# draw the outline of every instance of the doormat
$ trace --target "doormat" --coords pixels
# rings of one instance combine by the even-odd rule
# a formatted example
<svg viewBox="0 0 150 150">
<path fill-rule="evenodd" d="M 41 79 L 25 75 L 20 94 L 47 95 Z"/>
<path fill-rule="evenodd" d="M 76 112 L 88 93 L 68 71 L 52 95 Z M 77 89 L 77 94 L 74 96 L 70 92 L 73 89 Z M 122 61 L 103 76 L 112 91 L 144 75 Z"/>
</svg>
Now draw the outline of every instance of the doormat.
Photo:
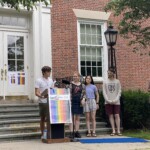
<svg viewBox="0 0 150 150">
<path fill-rule="evenodd" d="M 130 138 L 102 138 L 88 139 L 82 139 L 78 140 L 82 143 L 84 143 L 88 144 L 93 143 L 93 144 L 96 143 L 139 143 L 143 142 L 141 143 L 146 142 L 150 142 L 148 140 L 137 138 L 132 138 L 128 137 Z"/>
</svg>

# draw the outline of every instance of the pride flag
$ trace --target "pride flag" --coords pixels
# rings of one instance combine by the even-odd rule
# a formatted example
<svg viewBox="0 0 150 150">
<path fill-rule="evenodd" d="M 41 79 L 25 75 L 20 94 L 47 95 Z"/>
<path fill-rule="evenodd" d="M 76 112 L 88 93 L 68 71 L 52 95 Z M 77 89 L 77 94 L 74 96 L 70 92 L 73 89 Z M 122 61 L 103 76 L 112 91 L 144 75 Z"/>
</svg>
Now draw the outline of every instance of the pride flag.
<svg viewBox="0 0 150 150">
<path fill-rule="evenodd" d="M 25 85 L 25 73 L 18 73 L 18 85 Z"/>
</svg>

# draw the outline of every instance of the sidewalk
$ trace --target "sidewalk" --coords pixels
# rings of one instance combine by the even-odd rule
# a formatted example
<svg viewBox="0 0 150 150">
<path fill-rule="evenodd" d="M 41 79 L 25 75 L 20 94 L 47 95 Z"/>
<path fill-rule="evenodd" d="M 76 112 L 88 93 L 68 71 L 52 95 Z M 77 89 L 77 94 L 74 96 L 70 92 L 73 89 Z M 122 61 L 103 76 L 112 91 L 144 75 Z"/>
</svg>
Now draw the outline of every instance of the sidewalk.
<svg viewBox="0 0 150 150">
<path fill-rule="evenodd" d="M 65 143 L 47 144 L 43 143 L 39 140 L 32 140 L 28 141 L 20 141 L 14 142 L 0 143 L 0 150 L 115 150 L 113 149 L 118 150 L 150 150 L 150 142 L 146 143 L 127 143 L 111 144 L 113 143 L 107 144 L 83 144 L 79 142 L 75 143 Z"/>
</svg>

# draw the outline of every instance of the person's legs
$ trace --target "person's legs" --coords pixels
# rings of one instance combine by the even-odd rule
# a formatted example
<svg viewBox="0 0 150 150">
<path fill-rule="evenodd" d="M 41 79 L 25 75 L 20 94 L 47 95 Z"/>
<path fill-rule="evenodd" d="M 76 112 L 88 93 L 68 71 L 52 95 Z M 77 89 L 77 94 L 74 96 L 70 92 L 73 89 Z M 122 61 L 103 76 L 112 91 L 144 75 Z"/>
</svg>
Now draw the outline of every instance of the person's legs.
<svg viewBox="0 0 150 150">
<path fill-rule="evenodd" d="M 120 133 L 120 118 L 119 114 L 115 114 L 115 121 L 117 129 L 117 133 Z"/>
<path fill-rule="evenodd" d="M 96 115 L 96 111 L 93 111 L 90 113 L 91 117 L 92 124 L 93 132 L 92 131 L 93 136 L 96 136 L 95 132 L 96 128 L 96 117 L 95 119 Z"/>
<path fill-rule="evenodd" d="M 90 112 L 86 112 L 86 126 L 87 124 L 88 133 L 91 133 L 90 128 Z"/>
<path fill-rule="evenodd" d="M 112 134 L 110 135 L 114 135 L 115 133 L 115 128 L 114 117 L 113 112 L 114 114 L 114 106 L 109 104 L 106 104 L 105 107 L 106 114 L 108 115 L 110 124 L 112 129 Z"/>
<path fill-rule="evenodd" d="M 75 131 L 75 137 L 80 138 L 81 138 L 81 136 L 79 132 L 80 120 L 80 115 L 76 115 L 75 118 L 75 129 L 76 133 Z"/>
<path fill-rule="evenodd" d="M 75 131 L 79 131 L 80 121 L 80 115 L 75 115 Z"/>
<path fill-rule="evenodd" d="M 45 123 L 46 117 L 45 108 L 44 104 L 40 103 L 39 106 L 40 113 L 39 111 L 40 115 L 40 126 L 41 134 L 42 136 L 45 128 Z"/>
<path fill-rule="evenodd" d="M 115 129 L 114 116 L 115 115 L 111 114 L 109 116 L 110 125 L 111 123 L 112 133 L 116 134 L 115 133 Z"/>
<path fill-rule="evenodd" d="M 42 136 L 45 128 L 45 117 L 41 116 L 40 120 L 40 124 L 41 134 Z"/>
<path fill-rule="evenodd" d="M 115 117 L 115 121 L 117 129 L 117 134 L 120 135 L 121 135 L 120 132 L 120 114 L 119 116 L 120 112 L 120 105 L 114 105 L 114 111 Z"/>
</svg>

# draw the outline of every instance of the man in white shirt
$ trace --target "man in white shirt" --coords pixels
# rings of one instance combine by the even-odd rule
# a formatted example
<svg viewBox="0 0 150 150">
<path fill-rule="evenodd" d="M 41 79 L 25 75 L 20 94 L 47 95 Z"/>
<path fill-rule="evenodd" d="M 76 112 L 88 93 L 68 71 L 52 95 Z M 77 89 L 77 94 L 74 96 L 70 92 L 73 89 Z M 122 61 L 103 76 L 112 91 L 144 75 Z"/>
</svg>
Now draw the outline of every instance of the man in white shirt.
<svg viewBox="0 0 150 150">
<path fill-rule="evenodd" d="M 103 82 L 103 94 L 105 101 L 105 109 L 106 113 L 109 117 L 109 119 L 112 129 L 112 133 L 109 135 L 114 136 L 116 133 L 119 136 L 123 135 L 120 132 L 120 105 L 121 89 L 121 85 L 119 80 L 115 78 L 115 73 L 114 69 L 110 68 L 108 71 L 108 78 L 107 80 Z M 116 122 L 117 131 L 115 131 L 115 124 Z"/>
<path fill-rule="evenodd" d="M 45 123 L 46 119 L 50 119 L 46 117 L 48 117 L 48 113 L 47 98 L 46 96 L 42 96 L 41 93 L 46 89 L 55 87 L 54 86 L 53 81 L 54 80 L 50 79 L 51 69 L 49 66 L 43 66 L 41 70 L 43 75 L 42 77 L 36 80 L 35 85 L 35 95 L 39 98 L 39 102 L 40 116 L 41 120 L 40 121 L 41 134 L 43 135 L 44 130 L 45 126 Z"/>
</svg>

